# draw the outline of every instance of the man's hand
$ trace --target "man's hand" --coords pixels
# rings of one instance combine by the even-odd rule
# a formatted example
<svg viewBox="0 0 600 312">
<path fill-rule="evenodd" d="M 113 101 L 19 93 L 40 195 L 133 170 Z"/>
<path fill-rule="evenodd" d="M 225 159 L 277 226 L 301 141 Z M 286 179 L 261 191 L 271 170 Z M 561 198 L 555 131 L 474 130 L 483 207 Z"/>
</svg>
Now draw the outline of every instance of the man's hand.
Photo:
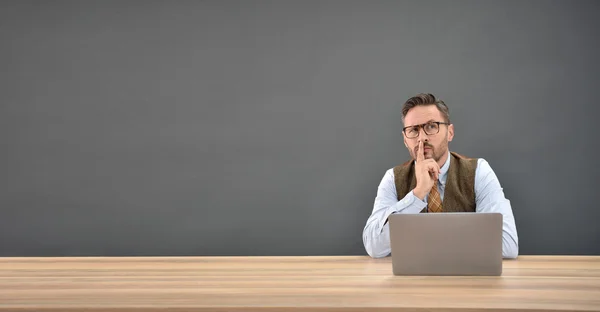
<svg viewBox="0 0 600 312">
<path fill-rule="evenodd" d="M 419 199 L 424 200 L 425 196 L 429 193 L 435 182 L 438 178 L 440 173 L 440 167 L 434 159 L 425 159 L 424 154 L 423 141 L 419 139 L 418 151 L 417 149 L 416 156 L 417 158 L 415 168 L 416 186 L 413 191 L 414 195 L 418 197 Z"/>
</svg>

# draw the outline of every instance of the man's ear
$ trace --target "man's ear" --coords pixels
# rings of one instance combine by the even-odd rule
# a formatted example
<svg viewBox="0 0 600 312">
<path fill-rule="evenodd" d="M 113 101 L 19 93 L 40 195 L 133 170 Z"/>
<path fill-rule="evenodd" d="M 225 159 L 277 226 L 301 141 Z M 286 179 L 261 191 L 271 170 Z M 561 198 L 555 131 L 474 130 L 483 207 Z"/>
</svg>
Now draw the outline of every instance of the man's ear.
<svg viewBox="0 0 600 312">
<path fill-rule="evenodd" d="M 448 125 L 448 142 L 452 141 L 454 134 L 454 128 L 453 124 L 449 124 L 451 125 Z"/>
</svg>

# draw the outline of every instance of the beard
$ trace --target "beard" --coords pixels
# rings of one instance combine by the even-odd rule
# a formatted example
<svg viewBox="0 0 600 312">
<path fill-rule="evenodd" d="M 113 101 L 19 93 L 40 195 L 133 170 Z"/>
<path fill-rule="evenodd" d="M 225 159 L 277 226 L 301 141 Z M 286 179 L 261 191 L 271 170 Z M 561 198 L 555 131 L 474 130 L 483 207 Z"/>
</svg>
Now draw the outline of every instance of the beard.
<svg viewBox="0 0 600 312">
<path fill-rule="evenodd" d="M 431 149 L 424 152 L 424 159 L 434 159 L 434 161 L 439 162 L 440 160 L 448 150 L 448 142 L 446 137 L 437 147 L 432 145 L 428 142 L 423 142 L 424 149 L 429 148 Z M 413 149 L 409 149 L 409 153 L 415 161 L 418 158 L 416 157 L 418 150 L 418 143 Z"/>
</svg>

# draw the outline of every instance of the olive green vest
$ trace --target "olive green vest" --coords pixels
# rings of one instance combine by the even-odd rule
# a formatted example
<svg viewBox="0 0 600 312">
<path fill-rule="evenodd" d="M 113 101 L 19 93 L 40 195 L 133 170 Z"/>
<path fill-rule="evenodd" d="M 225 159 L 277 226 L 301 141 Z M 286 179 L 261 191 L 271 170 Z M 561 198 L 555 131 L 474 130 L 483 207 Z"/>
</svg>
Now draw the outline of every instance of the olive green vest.
<svg viewBox="0 0 600 312">
<path fill-rule="evenodd" d="M 475 192 L 474 188 L 475 182 L 475 172 L 477 165 L 477 158 L 468 158 L 454 152 L 450 152 L 450 163 L 442 202 L 443 212 L 476 212 Z M 414 159 L 393 168 L 398 201 L 403 199 L 407 193 L 414 189 L 416 185 L 416 179 L 414 173 Z M 420 212 L 428 212 L 426 208 Z"/>
</svg>

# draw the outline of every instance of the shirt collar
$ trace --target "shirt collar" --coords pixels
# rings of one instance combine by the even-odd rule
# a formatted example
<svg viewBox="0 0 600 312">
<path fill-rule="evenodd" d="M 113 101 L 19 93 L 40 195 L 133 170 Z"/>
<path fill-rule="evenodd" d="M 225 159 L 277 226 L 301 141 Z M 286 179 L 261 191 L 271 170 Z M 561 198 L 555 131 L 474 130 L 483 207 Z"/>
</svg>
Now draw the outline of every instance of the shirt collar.
<svg viewBox="0 0 600 312">
<path fill-rule="evenodd" d="M 443 185 L 447 184 L 446 183 L 448 172 L 450 164 L 450 151 L 448 151 L 447 159 L 446 160 L 444 164 L 440 169 L 439 182 Z"/>
</svg>

